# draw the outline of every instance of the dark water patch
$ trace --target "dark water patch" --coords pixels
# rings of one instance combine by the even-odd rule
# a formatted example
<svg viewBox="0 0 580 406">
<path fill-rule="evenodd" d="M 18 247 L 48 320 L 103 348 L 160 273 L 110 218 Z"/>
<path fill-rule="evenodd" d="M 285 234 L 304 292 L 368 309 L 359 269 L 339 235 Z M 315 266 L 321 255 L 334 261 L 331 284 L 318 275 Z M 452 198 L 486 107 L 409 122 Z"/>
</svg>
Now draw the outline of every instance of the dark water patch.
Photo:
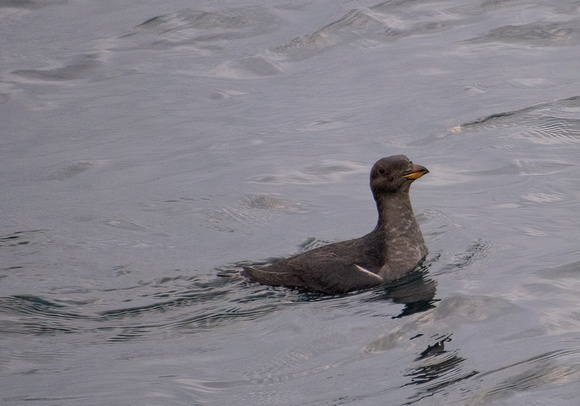
<svg viewBox="0 0 580 406">
<path fill-rule="evenodd" d="M 7 247 L 14 247 L 30 245 L 39 244 L 45 243 L 50 241 L 47 235 L 46 230 L 30 230 L 28 231 L 18 231 L 11 234 L 0 237 L 0 248 Z"/>
<path fill-rule="evenodd" d="M 21 232 L 18 232 L 14 234 L 9 236 L 0 238 L 0 246 L 9 246 L 26 245 L 30 243 L 28 242 L 30 241 L 22 240 L 21 236 Z"/>
<path fill-rule="evenodd" d="M 76 334 L 82 332 L 82 331 L 76 328 L 48 321 L 36 321 L 32 322 L 23 322 L 19 328 L 20 330 L 4 331 L 10 333 L 15 333 L 28 335 L 47 336 L 53 336 L 63 334 Z"/>
</svg>

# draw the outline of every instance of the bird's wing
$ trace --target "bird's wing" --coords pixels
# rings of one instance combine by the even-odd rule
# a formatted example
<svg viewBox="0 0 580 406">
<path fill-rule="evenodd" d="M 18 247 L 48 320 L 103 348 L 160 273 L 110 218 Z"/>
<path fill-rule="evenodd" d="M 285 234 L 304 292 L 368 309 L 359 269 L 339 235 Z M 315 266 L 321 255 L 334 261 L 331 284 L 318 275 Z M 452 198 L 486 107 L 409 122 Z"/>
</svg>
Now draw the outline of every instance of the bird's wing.
<svg viewBox="0 0 580 406">
<path fill-rule="evenodd" d="M 263 268 L 245 268 L 243 274 L 251 281 L 276 286 L 284 286 L 298 288 L 330 294 L 339 294 L 351 291 L 365 289 L 383 284 L 384 280 L 376 274 L 331 250 L 320 249 L 307 252 L 281 261 Z"/>
<path fill-rule="evenodd" d="M 294 276 L 300 278 L 303 288 L 331 294 L 338 294 L 356 290 L 365 289 L 383 284 L 384 282 L 382 278 L 376 274 L 358 265 L 354 264 L 347 259 L 339 257 L 333 253 L 327 253 L 304 261 L 298 260 L 294 261 L 290 260 L 287 264 L 288 268 Z"/>
</svg>

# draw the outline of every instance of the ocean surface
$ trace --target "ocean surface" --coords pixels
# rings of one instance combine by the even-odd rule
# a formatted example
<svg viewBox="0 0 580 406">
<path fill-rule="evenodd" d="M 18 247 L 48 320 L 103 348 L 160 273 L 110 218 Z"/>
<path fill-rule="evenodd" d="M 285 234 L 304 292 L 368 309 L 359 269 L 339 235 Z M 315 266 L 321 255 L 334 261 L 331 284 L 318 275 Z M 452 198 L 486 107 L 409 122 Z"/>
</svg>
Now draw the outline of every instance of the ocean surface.
<svg viewBox="0 0 580 406">
<path fill-rule="evenodd" d="M 580 394 L 580 2 L 571 0 L 259 1 L 255 0 L 169 1 L 0 0 L 0 405 L 326 405 L 577 405 Z M 397 285 L 335 297 L 248 283 L 238 274 L 244 265 L 264 263 L 334 241 L 358 237 L 374 228 L 377 213 L 368 184 L 368 172 L 377 158 L 402 153 L 431 172 L 414 183 L 410 195 L 430 252 L 422 269 Z"/>
</svg>

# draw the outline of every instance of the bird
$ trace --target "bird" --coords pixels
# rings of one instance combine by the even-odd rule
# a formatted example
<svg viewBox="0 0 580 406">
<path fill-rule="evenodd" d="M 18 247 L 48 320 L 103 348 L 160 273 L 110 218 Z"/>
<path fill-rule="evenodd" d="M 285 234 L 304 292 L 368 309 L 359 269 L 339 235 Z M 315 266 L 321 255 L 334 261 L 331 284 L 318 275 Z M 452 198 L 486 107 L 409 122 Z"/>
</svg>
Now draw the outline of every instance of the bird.
<svg viewBox="0 0 580 406">
<path fill-rule="evenodd" d="M 369 233 L 359 238 L 325 245 L 266 266 L 256 267 L 245 266 L 241 274 L 250 282 L 256 282 L 264 285 L 279 286 L 334 295 L 372 288 L 395 281 L 417 268 L 428 254 L 428 249 L 413 211 L 409 194 L 411 183 L 430 172 L 423 166 L 415 164 L 404 155 L 394 155 L 377 160 L 370 172 L 370 187 L 377 207 L 378 217 L 376 227 Z"/>
</svg>

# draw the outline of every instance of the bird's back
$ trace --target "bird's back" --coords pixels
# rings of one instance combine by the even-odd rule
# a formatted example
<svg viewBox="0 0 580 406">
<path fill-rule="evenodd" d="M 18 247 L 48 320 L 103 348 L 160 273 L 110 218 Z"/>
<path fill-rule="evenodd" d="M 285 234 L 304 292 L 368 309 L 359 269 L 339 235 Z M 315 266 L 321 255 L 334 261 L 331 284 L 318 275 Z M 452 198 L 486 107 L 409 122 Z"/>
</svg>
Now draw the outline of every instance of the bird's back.
<svg viewBox="0 0 580 406">
<path fill-rule="evenodd" d="M 297 288 L 306 288 L 327 293 L 342 293 L 353 290 L 363 289 L 381 284 L 383 280 L 376 274 L 381 267 L 384 260 L 380 246 L 382 242 L 380 236 L 373 232 L 363 237 L 322 246 L 306 252 L 261 268 L 245 268 L 244 273 L 251 281 L 276 286 L 285 286 Z"/>
</svg>

